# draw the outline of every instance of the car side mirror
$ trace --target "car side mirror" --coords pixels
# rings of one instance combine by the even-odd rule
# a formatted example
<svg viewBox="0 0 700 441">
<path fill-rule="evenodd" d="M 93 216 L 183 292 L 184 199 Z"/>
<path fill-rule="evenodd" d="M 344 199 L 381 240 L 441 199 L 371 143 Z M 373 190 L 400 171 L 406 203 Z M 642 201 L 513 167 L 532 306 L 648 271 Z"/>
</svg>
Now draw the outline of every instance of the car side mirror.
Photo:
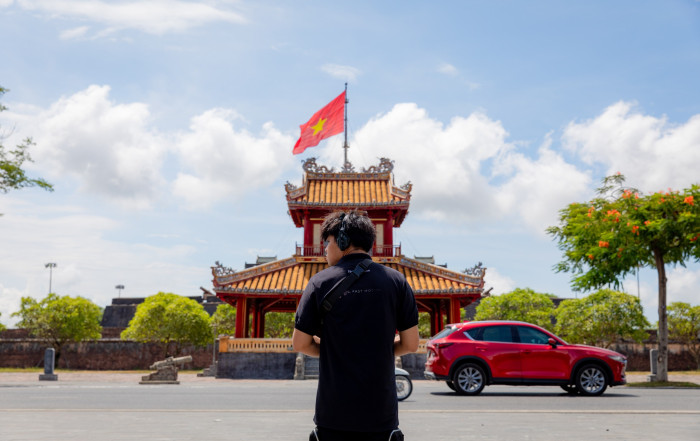
<svg viewBox="0 0 700 441">
<path fill-rule="evenodd" d="M 548 340 L 548 344 L 553 348 L 556 348 L 557 346 L 557 341 L 553 338 L 550 337 Z"/>
</svg>

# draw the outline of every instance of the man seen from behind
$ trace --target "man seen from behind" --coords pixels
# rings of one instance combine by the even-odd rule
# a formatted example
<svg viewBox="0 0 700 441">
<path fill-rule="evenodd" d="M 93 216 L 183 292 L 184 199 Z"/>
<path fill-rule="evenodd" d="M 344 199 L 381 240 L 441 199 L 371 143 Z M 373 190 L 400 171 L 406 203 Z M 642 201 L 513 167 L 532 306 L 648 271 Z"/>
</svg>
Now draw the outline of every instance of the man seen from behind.
<svg viewBox="0 0 700 441">
<path fill-rule="evenodd" d="M 418 313 L 413 291 L 401 273 L 371 260 L 369 254 L 376 237 L 375 227 L 369 217 L 358 211 L 330 213 L 321 226 L 321 235 L 326 247 L 326 257 L 329 267 L 313 276 L 304 291 L 296 313 L 293 343 L 295 351 L 319 358 L 320 369 L 314 420 L 317 427 L 311 437 L 323 441 L 363 441 L 403 439 L 403 435 L 398 430 L 398 407 L 394 371 L 394 357 L 416 351 L 418 346 Z M 356 281 L 333 302 L 329 312 L 325 313 L 322 304 L 327 293 L 351 272 L 358 270 L 361 262 L 367 266 Z"/>
</svg>

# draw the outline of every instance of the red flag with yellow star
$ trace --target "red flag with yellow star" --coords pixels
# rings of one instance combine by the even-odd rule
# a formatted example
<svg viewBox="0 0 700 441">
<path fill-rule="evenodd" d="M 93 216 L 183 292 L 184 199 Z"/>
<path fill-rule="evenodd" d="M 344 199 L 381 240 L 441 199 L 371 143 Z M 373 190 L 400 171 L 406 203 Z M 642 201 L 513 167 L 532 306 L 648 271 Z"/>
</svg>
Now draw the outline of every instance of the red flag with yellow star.
<svg viewBox="0 0 700 441">
<path fill-rule="evenodd" d="M 301 130 L 300 137 L 296 143 L 293 150 L 293 154 L 301 154 L 306 148 L 316 146 L 321 140 L 340 133 L 344 131 L 344 108 L 346 93 L 345 91 L 311 117 L 308 122 L 300 126 Z"/>
</svg>

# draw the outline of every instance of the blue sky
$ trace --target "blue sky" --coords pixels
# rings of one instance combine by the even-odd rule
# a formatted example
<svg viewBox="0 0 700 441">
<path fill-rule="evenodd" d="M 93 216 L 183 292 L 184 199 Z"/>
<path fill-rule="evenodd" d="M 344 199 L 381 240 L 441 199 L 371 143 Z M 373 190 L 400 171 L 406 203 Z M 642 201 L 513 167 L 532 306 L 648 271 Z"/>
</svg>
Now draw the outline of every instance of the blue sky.
<svg viewBox="0 0 700 441">
<path fill-rule="evenodd" d="M 0 85 L 11 90 L 1 100 L 10 109 L 0 114 L 5 146 L 31 135 L 36 143 L 29 172 L 55 184 L 55 193 L 26 188 L 0 197 L 0 321 L 9 325 L 23 295 L 41 298 L 48 292 L 47 262 L 56 262 L 52 286 L 58 294 L 82 295 L 105 307 L 117 293 L 113 286 L 124 284 L 123 296 L 143 297 L 163 290 L 192 296 L 211 286 L 211 267 L 217 260 L 237 270 L 260 255 L 288 257 L 303 237 L 287 214 L 283 183 L 301 184 L 301 160 L 315 155 L 323 165 L 340 166 L 342 135 L 294 157 L 290 154 L 302 123 L 343 90 L 348 81 L 350 161 L 358 168 L 374 165 L 384 156 L 394 159 L 396 184 L 414 183 L 411 212 L 395 236 L 408 256 L 434 255 L 437 262 L 459 271 L 482 261 L 487 268 L 487 285 L 496 295 L 521 286 L 570 298 L 569 275 L 551 271 L 562 255 L 544 231 L 568 202 L 589 200 L 603 176 L 620 171 L 628 177 L 628 184 L 647 192 L 688 187 L 700 179 L 700 1 L 517 1 L 371 2 L 173 1 L 0 0 Z M 700 265 L 669 269 L 669 301 L 699 302 Z M 652 269 L 640 273 L 639 293 L 649 319 L 656 320 L 656 278 Z M 637 279 L 625 281 L 626 291 L 637 295 Z"/>
</svg>

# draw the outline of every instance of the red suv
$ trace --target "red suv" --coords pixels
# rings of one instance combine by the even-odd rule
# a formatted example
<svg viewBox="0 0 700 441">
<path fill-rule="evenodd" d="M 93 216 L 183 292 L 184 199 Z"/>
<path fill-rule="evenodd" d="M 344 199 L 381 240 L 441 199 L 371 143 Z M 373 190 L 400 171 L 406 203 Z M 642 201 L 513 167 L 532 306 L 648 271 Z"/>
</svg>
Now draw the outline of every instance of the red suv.
<svg viewBox="0 0 700 441">
<path fill-rule="evenodd" d="M 447 385 L 461 395 L 478 395 L 488 384 L 527 385 L 550 385 L 559 386 L 569 393 L 595 396 L 603 393 L 607 387 L 626 384 L 625 371 L 627 360 L 622 354 L 602 348 L 568 343 L 544 329 L 529 323 L 509 321 L 475 321 L 448 325 L 427 342 L 428 355 L 424 374 L 427 379 L 446 381 Z"/>
</svg>

